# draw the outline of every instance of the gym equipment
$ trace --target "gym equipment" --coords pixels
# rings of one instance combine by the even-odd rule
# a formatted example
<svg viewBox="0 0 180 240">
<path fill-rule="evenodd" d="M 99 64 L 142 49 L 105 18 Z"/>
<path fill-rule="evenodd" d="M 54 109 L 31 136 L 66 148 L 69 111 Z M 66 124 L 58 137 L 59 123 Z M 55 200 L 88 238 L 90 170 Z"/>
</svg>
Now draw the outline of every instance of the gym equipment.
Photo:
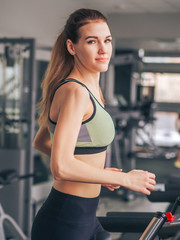
<svg viewBox="0 0 180 240">
<path fill-rule="evenodd" d="M 153 123 L 156 119 L 154 118 L 150 121 L 141 121 L 136 130 L 136 134 L 137 144 L 141 150 L 136 153 L 136 156 L 142 158 L 148 158 L 152 159 L 154 158 L 171 160 L 169 159 L 175 159 L 177 156 L 178 151 L 178 147 L 176 145 L 169 147 L 165 147 L 157 146 L 153 138 Z M 138 145 L 138 142 L 140 142 L 142 143 Z"/>
<path fill-rule="evenodd" d="M 152 194 L 146 197 L 152 202 L 166 202 L 173 203 L 178 196 L 179 196 L 180 192 L 180 186 L 178 181 L 173 183 L 166 182 L 168 183 L 157 183 L 155 187 L 155 190 L 150 193 Z"/>
<path fill-rule="evenodd" d="M 35 40 L 28 38 L 0 38 L 0 116 L 0 168 L 3 170 L 9 167 L 15 168 L 21 176 L 33 171 L 34 157 L 32 144 L 34 136 L 35 122 L 36 87 L 35 72 Z M 0 198 L 6 212 L 14 218 L 27 235 L 30 234 L 30 230 L 32 221 L 32 210 L 31 191 L 33 182 L 32 179 L 27 179 L 26 181 L 20 182 L 3 189 L 0 193 Z M 15 204 L 16 208 L 11 207 Z M 9 187 L 11 190 L 7 191 Z"/>
<path fill-rule="evenodd" d="M 148 212 L 144 212 L 140 213 L 134 212 L 108 212 L 106 217 L 100 217 L 98 218 L 105 230 L 112 232 L 121 232 L 144 233 L 141 235 L 139 235 L 137 239 L 144 240 L 153 240 L 158 235 L 162 239 L 166 239 L 170 237 L 175 237 L 179 234 L 180 228 L 180 216 L 179 211 L 180 201 L 180 197 L 178 197 L 175 202 L 171 210 L 171 212 L 167 213 L 155 212 L 157 213 Z M 132 240 L 136 240 L 135 234 Z"/>
<path fill-rule="evenodd" d="M 179 196 L 180 192 L 180 176 L 178 175 L 173 175 L 169 177 L 166 182 L 162 183 L 157 183 L 155 187 L 155 190 L 150 193 L 152 194 L 146 197 L 152 202 L 168 202 L 169 204 L 169 205 L 166 210 L 166 211 L 170 211 L 174 203 L 176 198 Z"/>
<path fill-rule="evenodd" d="M 171 159 L 177 157 L 177 149 L 175 145 L 172 149 L 168 147 L 164 148 L 156 146 L 151 134 L 148 131 L 147 125 L 152 126 L 155 119 L 153 114 L 158 106 L 154 101 L 155 86 L 144 77 L 141 71 L 143 62 L 137 51 L 127 50 L 117 50 L 115 56 L 112 58 L 111 63 L 115 70 L 114 79 L 115 77 L 114 97 L 116 97 L 116 105 L 110 102 L 108 109 L 116 124 L 116 128 L 117 134 L 113 143 L 112 148 L 115 148 L 112 152 L 115 156 L 115 163 L 118 168 L 122 168 L 126 171 L 132 170 L 136 164 L 136 157 L 147 158 L 152 158 L 156 157 L 160 158 Z M 139 150 L 137 153 L 137 139 L 140 139 L 141 145 L 138 145 Z M 152 128 L 150 130 L 152 134 Z"/>
<path fill-rule="evenodd" d="M 107 218 L 100 217 L 100 221 L 103 226 L 107 231 L 114 232 L 123 232 L 121 239 L 139 239 L 141 235 L 140 232 L 143 232 L 146 227 L 154 216 L 154 213 L 150 212 L 145 213 L 133 212 L 107 212 Z M 178 201 L 180 201 L 180 188 L 180 179 L 179 175 L 171 175 L 165 183 L 157 183 L 155 187 L 155 191 L 150 192 L 152 194 L 146 197 L 152 202 L 168 202 L 170 203 L 165 212 L 172 212 L 174 215 L 175 209 L 174 205 L 177 209 L 177 203 L 175 204 L 176 199 L 179 199 Z M 170 228 L 164 228 L 169 230 L 169 233 L 166 232 L 164 233 L 165 230 L 161 229 L 161 235 L 165 240 L 167 236 L 176 234 L 171 231 L 176 231 L 177 237 L 176 235 L 175 239 L 180 239 L 180 234 L 179 236 L 178 230 L 180 233 L 179 219 L 177 226 L 174 222 L 173 225 L 171 224 Z M 180 209 L 175 210 L 178 215 L 177 220 L 180 216 Z"/>
<path fill-rule="evenodd" d="M 105 231 L 97 233 L 94 240 L 112 240 L 111 234 L 109 232 Z"/>
<path fill-rule="evenodd" d="M 135 168 L 136 162 L 135 158 L 139 157 L 142 158 L 151 158 L 167 159 L 167 160 L 171 159 L 176 158 L 178 151 L 178 147 L 176 146 L 169 148 L 163 148 L 156 146 L 154 142 L 152 137 L 153 123 L 155 120 L 155 118 L 148 118 L 142 114 L 141 110 L 141 106 L 134 106 L 135 109 L 124 110 L 117 114 L 112 116 L 114 119 L 116 130 L 116 136 L 112 147 L 114 147 L 115 157 L 116 164 L 118 168 L 122 168 L 126 170 L 132 170 L 134 166 Z M 138 139 L 139 139 L 142 144 L 138 145 Z M 144 151 L 138 151 L 137 148 L 140 148 Z"/>
<path fill-rule="evenodd" d="M 151 192 L 151 195 L 148 195 L 147 198 L 152 202 L 169 202 L 169 204 L 166 210 L 166 212 L 170 212 L 174 204 L 180 193 L 180 184 L 179 186 L 180 181 L 180 177 L 175 175 L 171 175 L 173 176 L 170 176 L 166 182 L 167 183 L 157 183 L 155 186 L 155 190 Z M 122 239 L 127 239 L 127 238 L 129 235 L 128 230 L 127 233 L 123 233 L 123 235 Z M 145 214 L 145 219 L 147 216 L 147 214 Z M 142 227 L 144 223 L 144 221 L 143 220 Z M 177 213 L 180 213 L 178 210 Z M 148 214 L 149 216 L 149 213 Z"/>
<path fill-rule="evenodd" d="M 114 166 L 121 169 L 126 172 L 136 168 L 136 160 L 138 157 L 147 159 L 148 158 L 153 158 L 157 159 L 169 160 L 175 158 L 177 154 L 178 149 L 174 147 L 172 148 L 161 148 L 155 145 L 152 139 L 151 131 L 147 132 L 147 126 L 153 125 L 154 118 L 147 118 L 147 113 L 144 115 L 141 110 L 145 106 L 143 105 L 127 107 L 126 103 L 122 103 L 123 107 L 123 110 L 114 109 L 114 113 L 111 109 L 111 113 L 115 123 L 116 131 L 116 135 L 114 140 L 112 144 L 112 154 L 112 159 L 114 159 L 114 162 L 111 162 L 111 166 Z M 127 201 L 135 198 L 135 194 L 126 189 L 121 188 L 121 189 L 115 192 L 123 198 L 123 199 Z M 142 152 L 138 151 L 139 146 L 137 144 L 137 136 L 142 139 L 142 134 L 140 134 L 140 130 L 146 137 L 147 143 L 143 138 L 142 140 L 144 146 L 140 146 L 141 150 L 143 148 L 149 150 Z M 121 97 L 121 102 L 124 102 Z"/>
<path fill-rule="evenodd" d="M 0 240 L 14 239 L 15 240 L 28 240 L 28 238 L 23 232 L 20 227 L 14 219 L 9 215 L 5 213 L 1 204 L 0 205 Z M 29 174 L 21 176 L 18 175 L 15 169 L 8 169 L 7 170 L 1 171 L 0 174 L 0 189 L 1 189 L 5 186 L 13 183 L 19 180 L 25 179 L 29 178 L 34 177 L 34 174 Z"/>
</svg>

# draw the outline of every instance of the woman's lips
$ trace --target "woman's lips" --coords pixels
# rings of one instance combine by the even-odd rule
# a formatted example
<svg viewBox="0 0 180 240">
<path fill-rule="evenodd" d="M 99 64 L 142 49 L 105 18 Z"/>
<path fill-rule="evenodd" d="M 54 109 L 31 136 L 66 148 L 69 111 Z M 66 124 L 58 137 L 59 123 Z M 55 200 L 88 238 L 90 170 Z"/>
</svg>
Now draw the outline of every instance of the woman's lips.
<svg viewBox="0 0 180 240">
<path fill-rule="evenodd" d="M 108 58 L 96 58 L 96 61 L 103 62 L 107 62 L 108 60 Z"/>
</svg>

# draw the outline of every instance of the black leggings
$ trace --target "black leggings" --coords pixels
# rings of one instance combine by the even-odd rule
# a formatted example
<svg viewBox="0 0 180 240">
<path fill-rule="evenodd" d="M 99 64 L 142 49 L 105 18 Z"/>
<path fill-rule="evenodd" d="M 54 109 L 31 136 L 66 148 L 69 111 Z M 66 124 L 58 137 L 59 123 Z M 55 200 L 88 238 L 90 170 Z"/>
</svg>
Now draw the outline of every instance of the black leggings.
<svg viewBox="0 0 180 240">
<path fill-rule="evenodd" d="M 51 192 L 35 218 L 32 228 L 31 236 L 31 240 L 89 240 L 93 240 L 96 233 L 104 230 L 96 217 L 96 211 L 99 200 L 99 197 L 93 198 L 84 198 L 63 193 L 56 190 L 52 188 Z"/>
</svg>

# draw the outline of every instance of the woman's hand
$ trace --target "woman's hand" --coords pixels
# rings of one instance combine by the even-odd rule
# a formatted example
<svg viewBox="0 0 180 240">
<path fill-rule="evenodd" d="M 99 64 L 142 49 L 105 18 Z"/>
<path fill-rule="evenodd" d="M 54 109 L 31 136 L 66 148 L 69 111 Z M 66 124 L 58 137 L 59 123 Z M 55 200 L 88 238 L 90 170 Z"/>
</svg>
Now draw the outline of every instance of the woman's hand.
<svg viewBox="0 0 180 240">
<path fill-rule="evenodd" d="M 103 186 L 110 190 L 111 191 L 113 191 L 120 188 L 120 185 L 116 185 L 106 184 L 102 184 L 102 186 Z M 122 169 L 112 168 L 105 168 L 105 170 L 114 171 L 118 172 L 122 172 Z"/>
<path fill-rule="evenodd" d="M 34 139 L 33 143 L 33 147 L 36 149 L 49 156 L 51 155 L 51 143 L 50 134 L 48 128 L 44 127 L 40 127 Z"/>
<path fill-rule="evenodd" d="M 153 191 L 155 187 L 156 182 L 155 179 L 155 174 L 151 173 L 147 171 L 139 170 L 132 170 L 126 174 L 126 187 L 131 190 L 143 193 L 143 194 L 150 195 L 151 191 Z"/>
</svg>

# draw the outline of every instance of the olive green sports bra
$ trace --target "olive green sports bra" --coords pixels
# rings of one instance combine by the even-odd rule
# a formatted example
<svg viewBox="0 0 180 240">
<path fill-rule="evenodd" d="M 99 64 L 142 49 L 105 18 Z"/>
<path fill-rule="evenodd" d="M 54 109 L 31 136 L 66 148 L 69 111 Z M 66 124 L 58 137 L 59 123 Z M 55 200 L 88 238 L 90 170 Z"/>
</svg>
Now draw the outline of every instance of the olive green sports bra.
<svg viewBox="0 0 180 240">
<path fill-rule="evenodd" d="M 82 154 L 93 154 L 105 151 L 106 150 L 108 145 L 113 141 L 115 134 L 115 130 L 113 121 L 110 115 L 109 114 L 99 102 L 86 86 L 82 83 L 74 79 L 68 79 L 64 81 L 56 88 L 56 90 L 64 84 L 68 83 L 69 82 L 74 82 L 80 84 L 87 89 L 90 95 L 90 97 L 93 103 L 94 109 L 93 113 L 90 117 L 90 118 L 82 122 L 77 141 L 74 153 L 75 155 Z M 52 121 L 49 115 L 49 123 L 50 129 L 51 141 L 53 141 L 53 135 L 55 130 L 56 124 L 56 122 Z"/>
</svg>

